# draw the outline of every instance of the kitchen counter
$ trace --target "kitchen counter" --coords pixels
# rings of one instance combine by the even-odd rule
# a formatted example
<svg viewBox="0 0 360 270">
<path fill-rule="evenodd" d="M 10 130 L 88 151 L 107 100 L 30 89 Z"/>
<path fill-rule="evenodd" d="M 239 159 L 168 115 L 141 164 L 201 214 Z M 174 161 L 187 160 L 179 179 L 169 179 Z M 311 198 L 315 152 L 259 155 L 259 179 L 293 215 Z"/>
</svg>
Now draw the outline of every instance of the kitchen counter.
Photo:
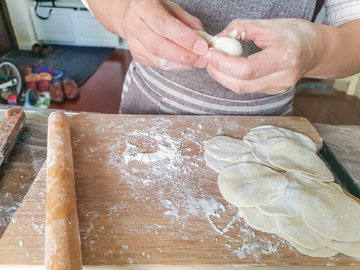
<svg viewBox="0 0 360 270">
<path fill-rule="evenodd" d="M 36 176 L 46 159 L 47 143 L 47 121 L 49 114 L 54 110 L 48 110 L 29 108 L 24 108 L 27 118 L 26 124 L 15 145 L 10 155 L 7 163 L 2 165 L 0 171 L 0 236 L 2 235 L 13 216 L 33 182 Z M 335 126 L 319 124 L 315 124 L 314 126 L 340 162 L 359 187 L 360 187 L 360 126 Z M 0 105 L 0 122 L 2 123 L 5 119 L 7 110 L 13 107 Z M 69 111 L 69 115 L 74 114 Z"/>
</svg>

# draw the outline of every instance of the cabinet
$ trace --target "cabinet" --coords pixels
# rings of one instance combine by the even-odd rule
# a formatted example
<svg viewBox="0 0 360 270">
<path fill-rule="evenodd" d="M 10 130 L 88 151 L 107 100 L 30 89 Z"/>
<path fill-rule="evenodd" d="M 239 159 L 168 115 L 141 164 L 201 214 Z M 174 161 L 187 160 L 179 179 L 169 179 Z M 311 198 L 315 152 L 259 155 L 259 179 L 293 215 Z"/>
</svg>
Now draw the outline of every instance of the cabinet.
<svg viewBox="0 0 360 270">
<path fill-rule="evenodd" d="M 42 6 L 37 9 L 39 15 L 46 17 L 51 14 L 49 19 L 43 20 L 37 17 L 35 13 L 35 2 L 30 7 L 30 11 L 37 37 L 42 42 L 68 45 L 89 46 L 112 47 L 118 48 L 120 38 L 106 30 L 98 21 L 93 14 L 81 5 L 71 4 L 73 5 L 67 5 L 63 4 L 56 7 Z"/>
</svg>

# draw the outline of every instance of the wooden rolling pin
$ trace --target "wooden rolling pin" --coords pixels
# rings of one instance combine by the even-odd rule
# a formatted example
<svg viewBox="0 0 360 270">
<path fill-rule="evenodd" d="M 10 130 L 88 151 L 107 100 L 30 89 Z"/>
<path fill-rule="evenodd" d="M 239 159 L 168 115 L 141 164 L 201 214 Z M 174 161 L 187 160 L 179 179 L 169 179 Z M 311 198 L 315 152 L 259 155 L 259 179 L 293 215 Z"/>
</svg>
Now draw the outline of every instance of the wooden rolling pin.
<svg viewBox="0 0 360 270">
<path fill-rule="evenodd" d="M 70 130 L 68 118 L 64 113 L 58 112 L 50 114 L 48 125 L 47 181 L 46 190 L 46 230 L 45 253 L 45 265 L 47 270 L 75 270 L 82 269 L 81 249 L 76 201 L 76 196 L 74 174 Z"/>
</svg>

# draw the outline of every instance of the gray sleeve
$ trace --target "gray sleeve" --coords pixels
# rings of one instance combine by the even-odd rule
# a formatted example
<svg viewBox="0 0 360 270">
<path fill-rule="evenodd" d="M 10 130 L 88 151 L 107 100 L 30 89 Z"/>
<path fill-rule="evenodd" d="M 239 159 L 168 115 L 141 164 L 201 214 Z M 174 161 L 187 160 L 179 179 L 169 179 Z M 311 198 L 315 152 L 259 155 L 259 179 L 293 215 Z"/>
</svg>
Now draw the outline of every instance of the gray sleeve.
<svg viewBox="0 0 360 270">
<path fill-rule="evenodd" d="M 359 19 L 360 17 L 360 0 L 326 0 L 325 2 L 326 16 L 326 24 L 331 25 L 329 26 L 337 27 L 341 25 L 342 24 L 355 19 Z"/>
<path fill-rule="evenodd" d="M 92 12 L 87 2 L 87 0 L 81 0 L 84 6 L 91 12 Z"/>
</svg>

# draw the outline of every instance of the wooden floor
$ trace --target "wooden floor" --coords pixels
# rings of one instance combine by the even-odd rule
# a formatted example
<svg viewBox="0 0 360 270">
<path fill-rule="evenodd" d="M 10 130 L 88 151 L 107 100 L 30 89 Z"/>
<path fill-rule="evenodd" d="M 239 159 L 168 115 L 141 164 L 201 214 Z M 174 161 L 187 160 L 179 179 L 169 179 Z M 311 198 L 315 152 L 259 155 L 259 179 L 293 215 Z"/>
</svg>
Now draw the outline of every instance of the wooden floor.
<svg viewBox="0 0 360 270">
<path fill-rule="evenodd" d="M 130 52 L 127 50 L 122 50 L 118 49 L 111 53 L 106 61 L 101 65 L 99 69 L 88 78 L 80 87 L 80 97 L 73 101 L 66 101 L 63 103 L 53 103 L 52 101 L 50 108 L 55 109 L 59 109 L 72 111 L 93 112 L 112 114 L 117 114 L 119 111 L 119 107 L 121 99 L 121 91 L 127 69 L 132 59 Z"/>
<path fill-rule="evenodd" d="M 119 106 L 121 99 L 121 92 L 126 72 L 132 58 L 129 50 L 122 50 L 116 49 L 108 58 L 97 71 L 80 86 L 80 97 L 74 101 L 69 101 L 59 104 L 52 103 L 49 108 L 76 111 L 106 113 L 117 114 L 119 110 Z M 308 119 L 313 123 L 319 123 L 337 125 L 360 125 L 360 99 L 353 96 L 347 96 L 344 92 L 321 89 L 311 89 L 297 88 L 297 92 L 294 99 L 294 110 L 293 114 L 296 116 L 302 116 Z"/>
</svg>

